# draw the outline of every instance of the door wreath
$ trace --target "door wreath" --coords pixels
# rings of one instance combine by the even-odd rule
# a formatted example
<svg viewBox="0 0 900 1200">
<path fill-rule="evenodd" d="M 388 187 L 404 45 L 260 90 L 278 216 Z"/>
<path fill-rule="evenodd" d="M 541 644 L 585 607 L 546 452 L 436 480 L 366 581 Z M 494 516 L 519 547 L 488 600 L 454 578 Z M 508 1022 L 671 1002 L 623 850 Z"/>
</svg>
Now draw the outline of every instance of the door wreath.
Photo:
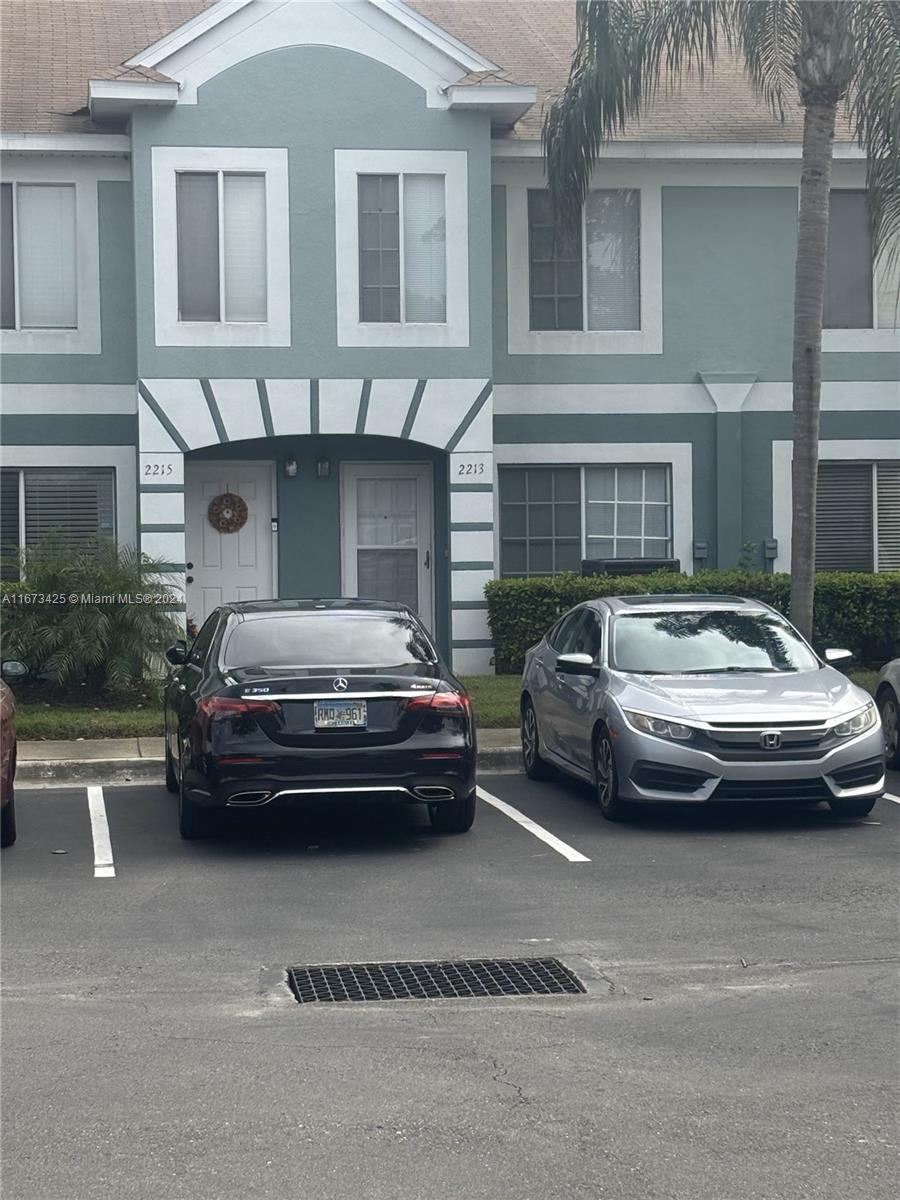
<svg viewBox="0 0 900 1200">
<path fill-rule="evenodd" d="M 207 517 L 211 526 L 219 532 L 225 534 L 238 532 L 246 523 L 248 518 L 248 508 L 244 499 L 237 494 L 226 492 L 215 497 L 210 501 L 207 512 Z"/>
</svg>

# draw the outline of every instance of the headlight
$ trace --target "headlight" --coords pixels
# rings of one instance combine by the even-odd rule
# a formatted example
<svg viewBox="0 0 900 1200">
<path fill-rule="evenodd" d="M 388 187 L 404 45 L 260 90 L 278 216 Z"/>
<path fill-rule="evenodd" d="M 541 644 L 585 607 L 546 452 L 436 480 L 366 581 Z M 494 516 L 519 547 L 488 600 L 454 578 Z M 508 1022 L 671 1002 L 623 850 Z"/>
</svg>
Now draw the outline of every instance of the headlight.
<svg viewBox="0 0 900 1200">
<path fill-rule="evenodd" d="M 874 702 L 870 702 L 867 706 L 846 720 L 834 726 L 832 731 L 838 737 L 849 737 L 863 732 L 875 726 L 877 722 L 877 710 Z"/>
<path fill-rule="evenodd" d="M 628 710 L 623 710 L 628 721 L 633 727 L 645 733 L 664 738 L 680 741 L 691 740 L 694 730 L 686 725 Z"/>
</svg>

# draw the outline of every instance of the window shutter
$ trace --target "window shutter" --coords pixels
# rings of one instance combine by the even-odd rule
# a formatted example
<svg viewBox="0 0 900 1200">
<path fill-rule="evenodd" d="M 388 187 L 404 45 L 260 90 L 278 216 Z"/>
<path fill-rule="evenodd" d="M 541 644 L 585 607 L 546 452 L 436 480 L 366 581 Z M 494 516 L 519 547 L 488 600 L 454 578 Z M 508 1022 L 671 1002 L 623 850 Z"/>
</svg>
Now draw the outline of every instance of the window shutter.
<svg viewBox="0 0 900 1200">
<path fill-rule="evenodd" d="M 267 316 L 266 183 L 264 175 L 225 174 L 224 179 L 224 241 L 225 319 L 229 321 L 265 321 Z"/>
<path fill-rule="evenodd" d="M 823 321 L 825 328 L 872 328 L 873 283 L 871 242 L 865 191 L 831 191 L 826 266 L 825 297 Z"/>
<path fill-rule="evenodd" d="M 0 301 L 0 326 L 5 329 L 15 327 L 14 258 L 13 253 L 13 208 L 12 187 L 11 183 L 3 183 L 0 187 L 0 259 L 0 272 L 2 272 L 2 301 Z"/>
<path fill-rule="evenodd" d="M 817 570 L 873 571 L 873 517 L 872 468 L 870 464 L 831 462 L 819 464 L 816 513 L 816 553 L 815 566 Z"/>
<path fill-rule="evenodd" d="M 900 461 L 880 463 L 877 467 L 878 559 L 878 571 L 900 570 Z"/>
<path fill-rule="evenodd" d="M 77 328 L 75 189 L 72 185 L 20 185 L 16 189 L 18 252 L 17 256 L 20 322 L 22 328 Z"/>
<path fill-rule="evenodd" d="M 114 536 L 114 473 L 112 469 L 61 469 L 57 470 L 26 470 L 25 475 L 25 529 L 26 543 L 31 545 L 52 532 L 58 533 L 67 540 L 76 543 L 88 541 L 99 536 Z"/>
<path fill-rule="evenodd" d="M 218 226 L 218 181 L 216 173 L 178 173 L 176 181 L 178 276 L 179 321 L 220 321 Z"/>
<path fill-rule="evenodd" d="M 444 175 L 404 175 L 404 259 L 406 322 L 446 322 L 446 249 L 445 184 Z"/>
<path fill-rule="evenodd" d="M 599 190 L 589 192 L 585 206 L 587 244 L 588 326 L 590 330 L 640 330 L 640 282 L 639 278 L 640 192 L 632 190 Z"/>
</svg>

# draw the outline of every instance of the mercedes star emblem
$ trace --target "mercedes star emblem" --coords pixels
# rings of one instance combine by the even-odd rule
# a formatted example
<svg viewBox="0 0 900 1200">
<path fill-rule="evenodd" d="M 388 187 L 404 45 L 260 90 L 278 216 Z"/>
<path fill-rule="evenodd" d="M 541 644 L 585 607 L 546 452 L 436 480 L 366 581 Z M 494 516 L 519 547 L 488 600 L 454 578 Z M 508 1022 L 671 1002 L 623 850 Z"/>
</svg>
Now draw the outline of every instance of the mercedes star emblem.
<svg viewBox="0 0 900 1200">
<path fill-rule="evenodd" d="M 348 687 L 348 680 L 344 677 L 340 676 L 333 679 L 333 687 L 335 691 L 340 692 L 346 691 Z"/>
</svg>

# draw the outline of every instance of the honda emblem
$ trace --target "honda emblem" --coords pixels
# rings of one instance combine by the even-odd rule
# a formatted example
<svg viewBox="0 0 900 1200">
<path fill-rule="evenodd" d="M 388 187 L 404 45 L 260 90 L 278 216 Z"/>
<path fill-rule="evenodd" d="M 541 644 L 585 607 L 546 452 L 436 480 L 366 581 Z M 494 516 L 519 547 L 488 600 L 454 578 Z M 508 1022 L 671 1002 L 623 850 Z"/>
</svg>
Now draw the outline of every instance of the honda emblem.
<svg viewBox="0 0 900 1200">
<path fill-rule="evenodd" d="M 764 730 L 760 735 L 760 745 L 762 749 L 773 751 L 781 748 L 782 742 L 782 734 L 780 730 L 769 729 L 771 730 Z"/>
</svg>

